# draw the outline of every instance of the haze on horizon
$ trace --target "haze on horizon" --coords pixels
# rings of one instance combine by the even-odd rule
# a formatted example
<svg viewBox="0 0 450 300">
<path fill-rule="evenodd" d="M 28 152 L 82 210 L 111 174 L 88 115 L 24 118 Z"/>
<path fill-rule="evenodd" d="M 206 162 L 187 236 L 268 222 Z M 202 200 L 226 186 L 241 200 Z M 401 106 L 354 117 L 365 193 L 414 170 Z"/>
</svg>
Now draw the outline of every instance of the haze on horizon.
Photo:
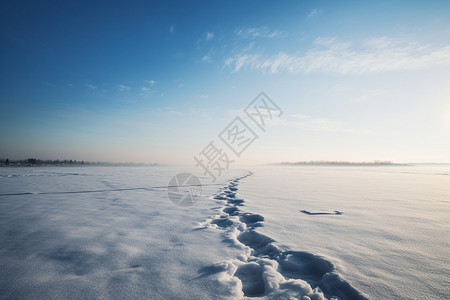
<svg viewBox="0 0 450 300">
<path fill-rule="evenodd" d="M 21 159 L 32 157 L 43 159 L 71 159 L 93 161 L 194 164 L 193 158 L 213 140 L 218 140 L 219 133 L 263 90 L 283 111 L 235 162 L 246 164 L 317 160 L 340 161 L 450 162 L 450 3 L 450 1 L 378 1 L 369 3 L 356 1 L 285 1 L 281 2 L 261 1 L 230 2 L 202 1 L 188 2 L 178 1 L 114 1 L 106 3 L 43 1 L 7 1 L 0 12 L 0 99 L 1 109 L 0 130 L 0 158 Z"/>
</svg>

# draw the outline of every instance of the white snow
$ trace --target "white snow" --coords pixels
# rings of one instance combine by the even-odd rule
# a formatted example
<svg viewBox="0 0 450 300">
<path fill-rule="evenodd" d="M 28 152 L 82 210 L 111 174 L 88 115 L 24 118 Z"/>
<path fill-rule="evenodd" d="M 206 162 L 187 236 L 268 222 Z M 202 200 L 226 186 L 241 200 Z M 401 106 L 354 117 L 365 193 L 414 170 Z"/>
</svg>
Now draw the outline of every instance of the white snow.
<svg viewBox="0 0 450 300">
<path fill-rule="evenodd" d="M 304 251 L 324 257 L 335 266 L 335 273 L 370 299 L 448 299 L 450 294 L 450 165 L 415 165 L 413 166 L 370 167 L 284 166 L 268 166 L 254 169 L 255 174 L 240 184 L 239 196 L 245 199 L 245 210 L 264 216 L 264 225 L 256 231 L 276 240 L 276 245 L 282 248 Z M 334 284 L 334 277 L 327 274 L 323 279 L 323 285 Z M 312 213 L 306 215 L 303 210 Z"/>
<path fill-rule="evenodd" d="M 129 190 L 110 192 L 94 192 L 100 190 L 166 186 L 170 179 L 180 170 L 168 168 L 109 168 L 105 167 L 69 168 L 1 168 L 0 194 L 28 192 L 50 194 L 32 194 L 0 197 L 0 298 L 52 299 L 59 298 L 98 298 L 205 299 L 240 296 L 243 292 L 236 277 L 228 281 L 209 276 L 201 277 L 199 270 L 224 258 L 240 255 L 236 249 L 224 247 L 216 232 L 196 229 L 200 221 L 212 214 L 215 203 L 204 197 L 194 206 L 186 208 L 177 207 L 167 198 L 167 189 L 140 190 Z M 213 194 L 218 186 L 203 186 L 203 194 L 207 196 Z M 57 194 L 66 191 L 81 193 Z"/>
<path fill-rule="evenodd" d="M 0 298 L 42 299 L 81 298 L 214 299 L 262 298 L 271 299 L 411 299 L 442 299 L 449 296 L 450 253 L 448 220 L 450 197 L 450 171 L 433 167 L 350 167 L 272 166 L 253 168 L 253 174 L 242 170 L 230 171 L 219 180 L 218 185 L 203 185 L 202 198 L 193 206 L 180 208 L 171 202 L 164 187 L 175 174 L 186 170 L 170 167 L 0 168 Z"/>
</svg>

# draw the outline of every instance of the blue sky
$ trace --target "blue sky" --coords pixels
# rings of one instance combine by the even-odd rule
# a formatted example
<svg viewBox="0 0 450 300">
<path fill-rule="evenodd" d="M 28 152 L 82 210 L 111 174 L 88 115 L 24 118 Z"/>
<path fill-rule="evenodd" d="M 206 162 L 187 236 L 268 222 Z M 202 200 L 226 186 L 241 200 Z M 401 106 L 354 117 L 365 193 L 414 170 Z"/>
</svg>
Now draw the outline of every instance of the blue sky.
<svg viewBox="0 0 450 300">
<path fill-rule="evenodd" d="M 0 12 L 1 89 L 0 157 L 118 161 L 174 163 L 188 163 L 236 117 L 263 90 L 284 111 L 238 160 L 242 163 L 257 163 L 308 160 L 391 160 L 401 162 L 450 162 L 450 3 L 446 1 L 188 1 L 109 1 L 104 3 L 87 1 L 7 1 Z"/>
</svg>

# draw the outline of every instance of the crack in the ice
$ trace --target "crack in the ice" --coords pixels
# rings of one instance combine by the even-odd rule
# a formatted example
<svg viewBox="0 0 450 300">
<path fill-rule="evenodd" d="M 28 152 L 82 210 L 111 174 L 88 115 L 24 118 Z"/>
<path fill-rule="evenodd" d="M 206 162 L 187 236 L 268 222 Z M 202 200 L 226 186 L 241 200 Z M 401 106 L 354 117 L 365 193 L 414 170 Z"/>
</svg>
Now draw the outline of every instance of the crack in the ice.
<svg viewBox="0 0 450 300">
<path fill-rule="evenodd" d="M 186 184 L 182 185 L 176 185 L 145 187 L 118 188 L 107 189 L 91 190 L 69 191 L 65 191 L 43 192 L 26 192 L 10 193 L 0 194 L 0 196 L 7 196 L 30 195 L 50 195 L 71 194 L 77 194 L 96 193 L 113 192 L 132 191 L 139 190 L 148 191 L 152 191 L 155 189 L 165 189 L 173 187 L 182 188 L 182 187 L 209 186 L 215 186 L 220 184 Z"/>
</svg>

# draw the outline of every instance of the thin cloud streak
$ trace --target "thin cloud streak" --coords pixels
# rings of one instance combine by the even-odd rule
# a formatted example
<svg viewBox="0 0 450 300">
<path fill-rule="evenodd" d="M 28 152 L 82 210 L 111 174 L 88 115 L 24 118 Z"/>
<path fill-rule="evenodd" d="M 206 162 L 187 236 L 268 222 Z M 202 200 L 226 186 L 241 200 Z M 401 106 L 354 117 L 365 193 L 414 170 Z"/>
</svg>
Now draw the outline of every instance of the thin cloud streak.
<svg viewBox="0 0 450 300">
<path fill-rule="evenodd" d="M 225 66 L 232 67 L 234 72 L 245 70 L 255 70 L 270 73 L 286 72 L 291 73 L 308 73 L 313 71 L 330 73 L 349 74 L 371 73 L 388 71 L 421 69 L 432 66 L 450 64 L 450 45 L 440 47 L 396 40 L 385 37 L 368 39 L 358 43 L 341 41 L 336 38 L 317 38 L 312 48 L 303 54 L 299 53 L 290 54 L 283 52 L 273 55 L 251 54 L 241 53 L 225 60 Z"/>
<path fill-rule="evenodd" d="M 308 15 L 307 14 L 307 19 L 313 18 L 322 12 L 317 9 L 312 9 Z"/>
<path fill-rule="evenodd" d="M 349 128 L 346 128 L 342 122 L 325 118 L 313 117 L 313 116 L 297 114 L 289 115 L 287 119 L 274 119 L 271 124 L 275 126 L 283 126 L 298 127 L 309 131 L 330 132 L 334 132 L 351 133 L 356 134 L 369 133 L 362 130 Z"/>
<path fill-rule="evenodd" d="M 248 27 L 250 28 L 246 28 L 236 29 L 235 31 L 236 35 L 237 35 L 244 38 L 256 38 L 260 37 L 265 38 L 272 38 L 285 36 L 286 34 L 285 32 L 277 30 L 270 30 L 266 27 L 261 27 L 257 28 L 253 27 Z"/>
<path fill-rule="evenodd" d="M 118 86 L 117 84 L 117 89 L 121 92 L 129 91 L 131 88 L 131 87 L 125 85 L 119 84 Z"/>
<path fill-rule="evenodd" d="M 150 86 L 154 86 L 157 82 L 154 80 L 144 80 L 144 82 L 149 84 Z"/>
</svg>

